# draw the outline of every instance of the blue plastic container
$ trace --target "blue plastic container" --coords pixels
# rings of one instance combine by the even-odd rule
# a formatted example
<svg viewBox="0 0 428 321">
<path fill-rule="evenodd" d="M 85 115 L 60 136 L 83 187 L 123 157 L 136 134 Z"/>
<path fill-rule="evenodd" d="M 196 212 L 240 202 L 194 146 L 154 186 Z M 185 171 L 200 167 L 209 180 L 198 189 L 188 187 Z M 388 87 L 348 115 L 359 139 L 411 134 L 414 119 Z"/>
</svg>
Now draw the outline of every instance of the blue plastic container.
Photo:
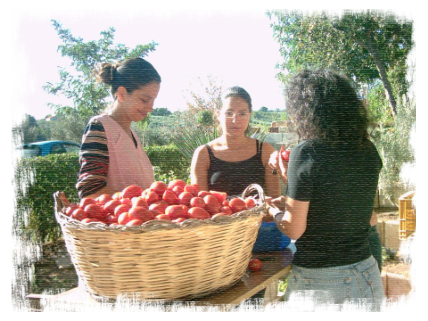
<svg viewBox="0 0 428 321">
<path fill-rule="evenodd" d="M 262 222 L 261 226 L 260 226 L 257 238 L 255 244 L 253 248 L 253 252 L 265 252 L 276 251 L 281 250 L 285 248 L 290 244 L 291 240 L 288 236 L 284 235 L 278 228 L 274 222 Z"/>
</svg>

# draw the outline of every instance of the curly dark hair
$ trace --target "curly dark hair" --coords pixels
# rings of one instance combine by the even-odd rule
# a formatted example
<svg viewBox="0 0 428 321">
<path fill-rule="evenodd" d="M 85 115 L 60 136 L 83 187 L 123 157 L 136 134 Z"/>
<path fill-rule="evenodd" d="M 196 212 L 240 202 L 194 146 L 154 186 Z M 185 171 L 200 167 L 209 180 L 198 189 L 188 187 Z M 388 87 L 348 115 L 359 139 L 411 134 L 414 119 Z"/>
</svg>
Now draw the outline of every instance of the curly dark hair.
<svg viewBox="0 0 428 321">
<path fill-rule="evenodd" d="M 317 138 L 327 142 L 361 142 L 367 137 L 368 117 L 366 108 L 363 102 L 359 98 L 350 80 L 346 77 L 336 72 L 329 69 L 305 69 L 290 78 L 285 91 L 287 116 L 289 116 L 289 122 L 291 126 L 301 139 Z"/>
</svg>

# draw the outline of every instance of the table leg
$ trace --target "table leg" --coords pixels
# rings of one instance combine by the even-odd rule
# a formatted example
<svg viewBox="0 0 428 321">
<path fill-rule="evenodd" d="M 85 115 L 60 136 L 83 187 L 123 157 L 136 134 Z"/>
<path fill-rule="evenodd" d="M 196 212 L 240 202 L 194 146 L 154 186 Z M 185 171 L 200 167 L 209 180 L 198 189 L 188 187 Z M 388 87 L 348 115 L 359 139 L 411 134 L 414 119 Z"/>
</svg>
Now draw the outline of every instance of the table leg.
<svg viewBox="0 0 428 321">
<path fill-rule="evenodd" d="M 65 311 L 64 309 L 55 307 L 53 309 L 52 321 L 73 321 L 73 316 Z"/>
</svg>

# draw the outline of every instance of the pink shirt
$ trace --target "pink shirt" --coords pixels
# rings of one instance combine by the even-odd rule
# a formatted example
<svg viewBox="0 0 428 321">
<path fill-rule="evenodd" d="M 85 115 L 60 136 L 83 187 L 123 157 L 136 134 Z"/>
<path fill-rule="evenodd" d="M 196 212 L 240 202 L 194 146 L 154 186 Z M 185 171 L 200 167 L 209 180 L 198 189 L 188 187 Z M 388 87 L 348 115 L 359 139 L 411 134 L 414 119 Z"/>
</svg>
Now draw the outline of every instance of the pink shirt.
<svg viewBox="0 0 428 321">
<path fill-rule="evenodd" d="M 117 191 L 121 191 L 126 187 L 130 185 L 135 184 L 145 189 L 149 187 L 154 182 L 154 174 L 152 165 L 147 155 L 143 149 L 135 132 L 131 130 L 137 143 L 137 148 L 132 138 L 128 136 L 121 126 L 108 115 L 104 114 L 93 117 L 101 122 L 104 128 L 107 140 L 109 159 L 107 182 L 107 186 Z"/>
</svg>

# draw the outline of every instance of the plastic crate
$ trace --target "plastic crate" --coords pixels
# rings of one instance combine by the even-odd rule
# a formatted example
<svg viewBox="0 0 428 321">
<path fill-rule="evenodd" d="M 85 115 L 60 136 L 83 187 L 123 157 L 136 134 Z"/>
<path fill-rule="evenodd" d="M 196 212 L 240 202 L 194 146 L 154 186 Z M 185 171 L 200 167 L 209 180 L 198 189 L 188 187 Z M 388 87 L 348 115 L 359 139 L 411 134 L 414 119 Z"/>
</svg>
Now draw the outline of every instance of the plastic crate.
<svg viewBox="0 0 428 321">
<path fill-rule="evenodd" d="M 416 231 L 416 209 L 413 205 L 413 198 L 416 192 L 412 191 L 404 194 L 399 198 L 399 240 L 405 240 Z"/>
<path fill-rule="evenodd" d="M 291 240 L 288 236 L 284 235 L 278 228 L 275 222 L 262 222 L 258 232 L 257 238 L 252 251 L 254 253 L 259 253 L 266 252 L 277 251 L 281 250 L 285 248 L 290 244 Z"/>
</svg>

